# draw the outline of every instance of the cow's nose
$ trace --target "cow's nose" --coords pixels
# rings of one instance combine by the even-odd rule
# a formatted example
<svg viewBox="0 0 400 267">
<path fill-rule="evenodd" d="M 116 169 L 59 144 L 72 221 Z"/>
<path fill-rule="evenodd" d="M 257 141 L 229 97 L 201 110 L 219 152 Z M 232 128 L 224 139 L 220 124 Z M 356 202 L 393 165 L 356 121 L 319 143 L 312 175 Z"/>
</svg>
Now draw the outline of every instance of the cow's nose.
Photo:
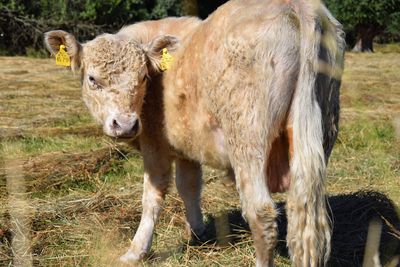
<svg viewBox="0 0 400 267">
<path fill-rule="evenodd" d="M 110 122 L 109 127 L 108 125 L 110 135 L 114 137 L 130 138 L 135 137 L 138 133 L 140 128 L 140 124 L 139 120 L 136 116 L 128 115 L 122 115 L 124 116 L 119 116 L 112 119 Z"/>
</svg>

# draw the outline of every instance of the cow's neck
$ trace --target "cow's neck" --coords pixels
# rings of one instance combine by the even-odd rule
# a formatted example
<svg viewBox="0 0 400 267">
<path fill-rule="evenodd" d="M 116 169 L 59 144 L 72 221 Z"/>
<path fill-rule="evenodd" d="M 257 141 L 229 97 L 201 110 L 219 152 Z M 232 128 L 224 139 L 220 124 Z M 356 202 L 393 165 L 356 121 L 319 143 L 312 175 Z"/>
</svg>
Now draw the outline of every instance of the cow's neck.
<svg viewBox="0 0 400 267">
<path fill-rule="evenodd" d="M 165 138 L 163 128 L 164 123 L 163 104 L 163 92 L 161 84 L 162 75 L 159 74 L 152 77 L 151 82 L 148 83 L 145 96 L 141 114 L 143 130 L 142 135 L 144 135 L 145 139 L 151 139 L 155 142 L 164 142 Z"/>
</svg>

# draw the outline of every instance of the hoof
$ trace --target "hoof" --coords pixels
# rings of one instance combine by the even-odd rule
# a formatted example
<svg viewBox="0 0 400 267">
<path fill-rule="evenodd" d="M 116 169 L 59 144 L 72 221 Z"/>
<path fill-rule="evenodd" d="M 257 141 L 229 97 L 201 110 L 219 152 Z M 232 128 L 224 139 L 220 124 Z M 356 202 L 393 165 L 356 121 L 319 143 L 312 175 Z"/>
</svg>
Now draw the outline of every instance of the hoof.
<svg viewBox="0 0 400 267">
<path fill-rule="evenodd" d="M 146 253 L 141 253 L 139 254 L 134 252 L 133 250 L 129 249 L 126 253 L 119 258 L 119 260 L 123 263 L 132 265 L 136 265 L 137 264 L 144 258 L 145 254 Z"/>
<path fill-rule="evenodd" d="M 211 244 L 216 243 L 217 239 L 216 241 L 215 235 L 216 234 L 212 233 L 205 231 L 204 230 L 202 234 L 195 235 L 197 234 L 192 233 L 191 236 L 189 243 L 189 245 L 194 246 L 200 246 L 204 244 Z"/>
</svg>

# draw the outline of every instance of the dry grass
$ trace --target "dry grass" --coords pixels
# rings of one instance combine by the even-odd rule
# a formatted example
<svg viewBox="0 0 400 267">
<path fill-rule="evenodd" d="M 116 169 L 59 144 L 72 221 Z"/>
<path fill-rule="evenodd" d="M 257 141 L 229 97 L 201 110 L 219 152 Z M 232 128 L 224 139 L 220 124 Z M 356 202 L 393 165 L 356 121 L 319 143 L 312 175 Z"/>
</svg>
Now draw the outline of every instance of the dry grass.
<svg viewBox="0 0 400 267">
<path fill-rule="evenodd" d="M 4 164 L 16 158 L 24 178 L 26 193 L 23 194 L 29 207 L 28 212 L 30 230 L 25 234 L 30 240 L 34 266 L 118 266 L 117 257 L 122 254 L 139 223 L 140 209 L 142 165 L 138 154 L 102 136 L 101 132 L 90 118 L 80 98 L 78 77 L 54 65 L 52 60 L 11 57 L 0 58 L 0 162 Z M 398 208 L 400 203 L 400 53 L 353 54 L 348 53 L 342 91 L 342 109 L 341 132 L 330 162 L 328 174 L 328 190 L 331 195 L 356 192 L 362 189 L 384 192 Z M 240 217 L 238 196 L 234 188 L 221 183 L 224 174 L 207 168 L 202 202 L 211 236 L 216 235 L 225 229 L 227 220 L 233 224 L 229 238 L 232 244 L 223 241 L 197 246 L 190 246 L 184 233 L 184 214 L 182 204 L 173 186 L 165 204 L 154 238 L 152 254 L 142 265 L 167 266 L 248 266 L 254 265 L 253 250 L 247 227 Z M 339 226 L 346 223 L 354 225 L 369 218 L 380 213 L 386 222 L 386 232 L 398 236 L 398 221 L 393 223 L 391 206 L 385 199 L 374 202 L 361 201 L 358 194 L 348 197 L 337 197 L 331 199 L 337 226 L 337 238 L 346 236 Z M 0 265 L 4 266 L 13 261 L 12 241 L 15 235 L 9 204 L 0 206 Z M 10 197 L 6 184 L 8 177 L 5 166 L 0 169 L 0 203 L 9 203 Z M 289 266 L 289 261 L 285 255 L 284 243 L 280 242 L 281 254 L 276 257 L 275 263 L 279 266 Z M 337 241 L 350 247 L 354 237 L 350 236 L 346 239 Z M 351 234 L 362 237 L 363 226 L 359 226 Z M 280 239 L 284 239 L 284 217 L 280 217 L 281 233 Z M 283 194 L 275 196 L 278 201 L 284 198 Z M 342 220 L 349 212 L 353 216 Z M 352 208 L 351 203 L 362 206 Z M 384 249 L 389 244 L 381 244 Z"/>
</svg>

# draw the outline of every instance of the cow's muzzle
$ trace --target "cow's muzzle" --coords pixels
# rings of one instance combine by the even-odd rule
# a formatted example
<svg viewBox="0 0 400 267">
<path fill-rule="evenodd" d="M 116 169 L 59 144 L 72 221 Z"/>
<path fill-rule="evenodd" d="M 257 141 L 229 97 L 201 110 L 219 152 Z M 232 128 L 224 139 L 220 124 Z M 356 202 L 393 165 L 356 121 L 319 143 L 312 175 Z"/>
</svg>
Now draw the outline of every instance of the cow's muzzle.
<svg viewBox="0 0 400 267">
<path fill-rule="evenodd" d="M 139 119 L 134 112 L 130 114 L 121 114 L 110 116 L 106 121 L 104 128 L 104 132 L 108 135 L 112 137 L 121 138 L 134 138 L 141 133 L 141 124 Z"/>
</svg>

